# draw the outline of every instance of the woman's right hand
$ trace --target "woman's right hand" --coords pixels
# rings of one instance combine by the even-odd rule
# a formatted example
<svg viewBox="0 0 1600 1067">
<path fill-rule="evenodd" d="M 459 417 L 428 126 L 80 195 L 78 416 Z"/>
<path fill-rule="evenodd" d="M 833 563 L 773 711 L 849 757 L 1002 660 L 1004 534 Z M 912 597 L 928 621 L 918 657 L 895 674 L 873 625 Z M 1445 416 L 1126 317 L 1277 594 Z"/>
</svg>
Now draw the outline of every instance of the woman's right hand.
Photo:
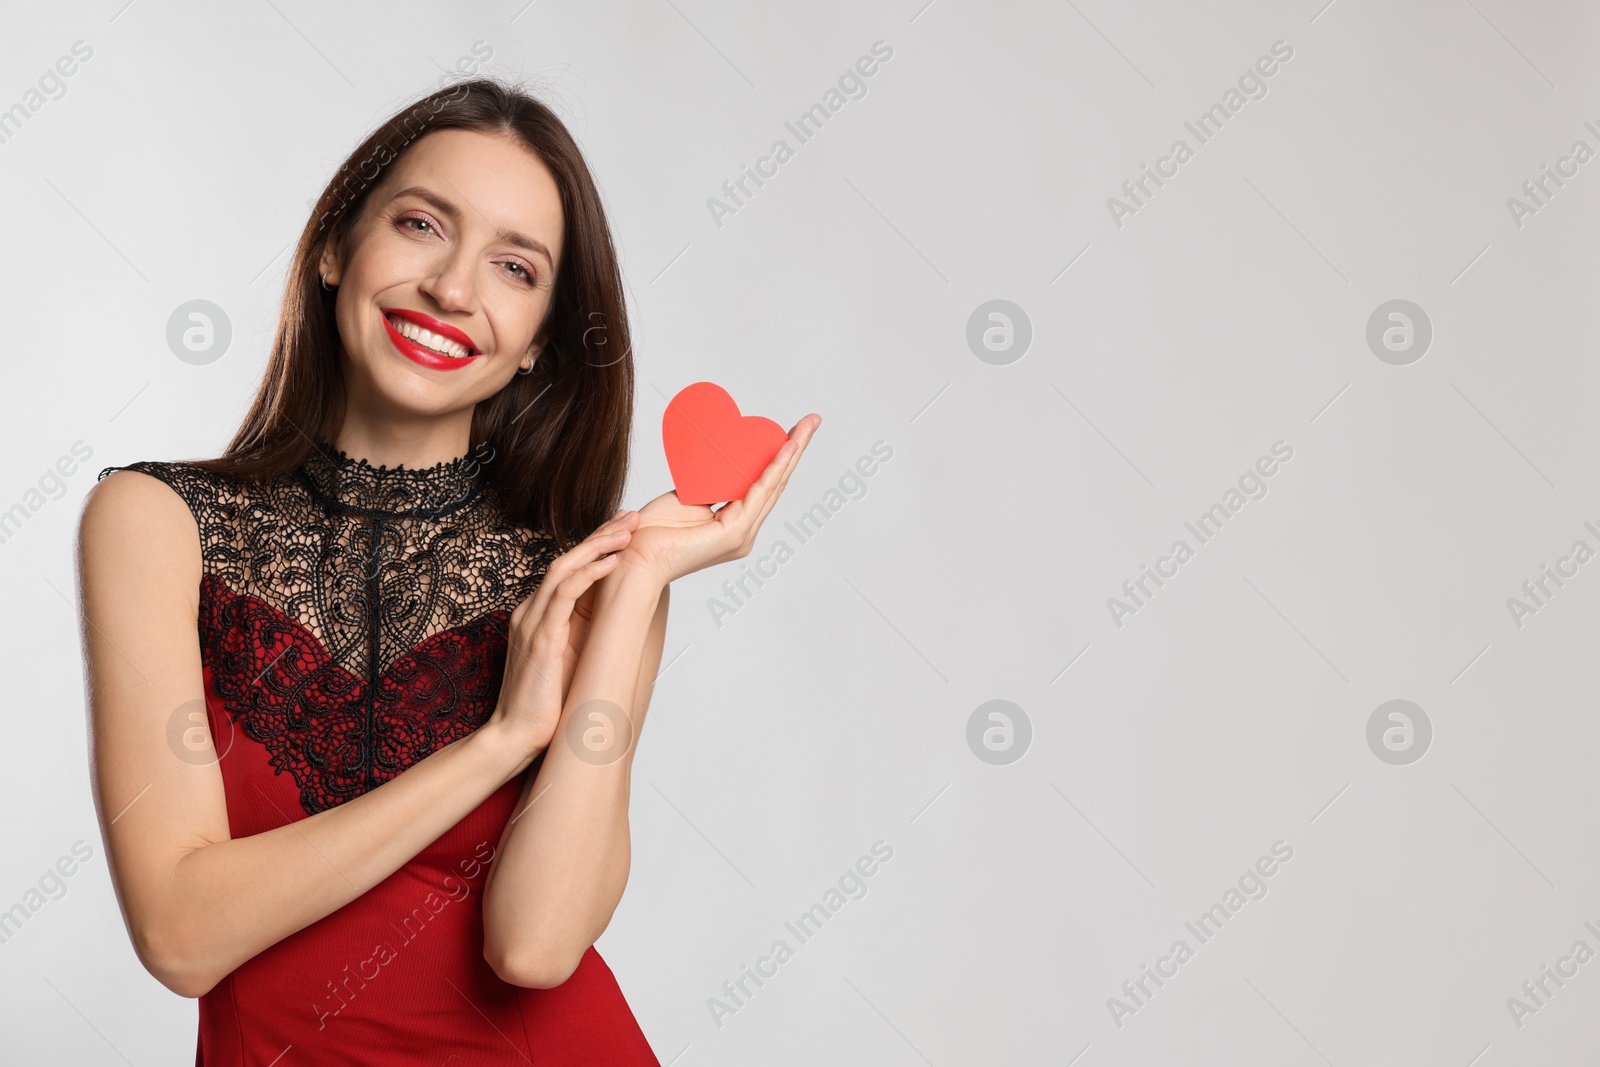
<svg viewBox="0 0 1600 1067">
<path fill-rule="evenodd" d="M 640 509 L 638 526 L 623 556 L 622 566 L 639 569 L 663 586 L 681 577 L 716 564 L 742 558 L 752 550 L 758 531 L 786 486 L 789 477 L 822 420 L 819 414 L 811 413 L 797 423 L 765 469 L 740 500 L 729 502 L 714 510 L 706 505 L 684 505 L 673 490 L 656 497 Z"/>
<path fill-rule="evenodd" d="M 637 512 L 622 511 L 552 562 L 534 594 L 522 601 L 511 613 L 504 675 L 496 708 L 487 723 L 506 734 L 530 761 L 547 747 L 558 724 L 590 623 L 593 586 L 618 565 L 621 552 L 630 542 L 639 517 Z"/>
</svg>

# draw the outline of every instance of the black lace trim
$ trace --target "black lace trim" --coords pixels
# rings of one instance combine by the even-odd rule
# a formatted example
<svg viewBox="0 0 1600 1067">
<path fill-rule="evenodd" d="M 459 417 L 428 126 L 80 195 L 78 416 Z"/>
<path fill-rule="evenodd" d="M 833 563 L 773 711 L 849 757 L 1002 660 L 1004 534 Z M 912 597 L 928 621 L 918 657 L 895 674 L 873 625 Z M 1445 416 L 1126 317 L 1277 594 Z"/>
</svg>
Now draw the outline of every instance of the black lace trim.
<svg viewBox="0 0 1600 1067">
<path fill-rule="evenodd" d="M 143 461 L 100 471 L 136 470 L 162 479 L 185 501 L 199 528 L 202 564 L 199 642 L 213 691 L 245 734 L 266 746 L 275 770 L 294 775 L 307 814 L 344 803 L 481 725 L 492 711 L 502 681 L 510 612 L 535 591 L 560 549 L 547 534 L 518 526 L 505 515 L 476 458 L 469 455 L 423 468 L 376 466 L 323 443 L 322 449 L 285 476 L 256 484 L 180 462 Z M 223 774 L 241 773 L 223 759 Z"/>
<path fill-rule="evenodd" d="M 508 615 L 495 610 L 455 628 L 436 632 L 388 667 L 374 683 L 340 668 L 314 634 L 261 599 L 238 595 L 210 575 L 203 579 L 200 626 L 204 662 L 211 672 L 211 686 L 243 733 L 264 746 L 277 773 L 291 773 L 299 789 L 301 806 L 309 815 L 334 807 L 377 787 L 440 748 L 470 734 L 488 720 L 498 699 L 507 651 Z"/>
<path fill-rule="evenodd" d="M 423 468 L 375 466 L 365 459 L 354 457 L 324 442 L 303 461 L 295 475 L 325 506 L 361 514 L 406 517 L 441 517 L 468 504 L 487 487 L 483 464 L 470 454 Z"/>
</svg>

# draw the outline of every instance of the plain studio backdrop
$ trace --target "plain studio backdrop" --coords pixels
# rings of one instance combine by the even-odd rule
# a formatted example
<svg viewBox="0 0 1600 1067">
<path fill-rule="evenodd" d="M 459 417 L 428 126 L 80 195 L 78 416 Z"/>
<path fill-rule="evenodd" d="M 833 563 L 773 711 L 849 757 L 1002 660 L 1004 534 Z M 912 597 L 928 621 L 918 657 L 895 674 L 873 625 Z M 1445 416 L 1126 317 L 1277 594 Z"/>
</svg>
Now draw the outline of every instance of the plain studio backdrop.
<svg viewBox="0 0 1600 1067">
<path fill-rule="evenodd" d="M 700 1 L 343 4 L 106 2 L 9 9 L 0 43 L 6 381 L 0 485 L 7 702 L 0 796 L 0 1035 L 5 1063 L 170 1064 L 193 1060 L 196 1004 L 167 992 L 135 960 L 114 898 L 90 792 L 72 544 L 84 497 L 105 465 L 217 455 L 260 379 L 293 242 L 332 169 L 380 119 L 463 69 L 525 78 L 571 125 L 606 196 L 631 298 L 639 388 L 629 507 L 671 487 L 659 437 L 666 399 L 702 379 L 787 427 L 812 410 L 826 420 L 748 558 L 676 582 L 663 667 L 634 771 L 632 879 L 600 947 L 664 1064 L 1483 1065 L 1578 1062 L 1600 1035 L 1600 903 L 1594 641 L 1600 607 L 1600 482 L 1594 465 L 1596 221 L 1600 197 L 1600 13 L 1576 1 L 973 3 L 969 0 L 763 5 Z M 195 300 L 213 331 L 197 353 L 170 338 Z"/>
</svg>

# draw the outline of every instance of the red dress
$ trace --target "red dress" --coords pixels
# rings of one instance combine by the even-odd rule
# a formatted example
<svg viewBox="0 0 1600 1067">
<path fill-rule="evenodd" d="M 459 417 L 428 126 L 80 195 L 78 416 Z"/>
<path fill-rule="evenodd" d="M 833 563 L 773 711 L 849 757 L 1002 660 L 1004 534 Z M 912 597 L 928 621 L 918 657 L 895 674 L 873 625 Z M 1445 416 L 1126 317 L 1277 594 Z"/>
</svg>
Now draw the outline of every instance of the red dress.
<svg viewBox="0 0 1600 1067">
<path fill-rule="evenodd" d="M 535 590 L 558 550 L 552 540 L 512 524 L 500 508 L 483 466 L 469 456 L 422 469 L 376 467 L 323 444 L 296 472 L 258 485 L 182 463 L 140 462 L 125 467 L 161 478 L 186 501 L 200 528 L 203 564 L 198 624 L 211 747 L 175 747 L 221 767 L 232 838 L 269 831 L 360 796 L 488 721 L 502 683 L 510 612 Z M 481 900 L 489 867 L 521 789 L 515 777 L 385 880 L 338 910 L 262 951 L 200 997 L 197 1067 L 297 1067 L 301 1065 L 471 1067 L 482 1065 L 659 1065 L 608 967 L 591 945 L 569 980 L 552 990 L 517 987 L 500 980 L 485 960 Z"/>
</svg>

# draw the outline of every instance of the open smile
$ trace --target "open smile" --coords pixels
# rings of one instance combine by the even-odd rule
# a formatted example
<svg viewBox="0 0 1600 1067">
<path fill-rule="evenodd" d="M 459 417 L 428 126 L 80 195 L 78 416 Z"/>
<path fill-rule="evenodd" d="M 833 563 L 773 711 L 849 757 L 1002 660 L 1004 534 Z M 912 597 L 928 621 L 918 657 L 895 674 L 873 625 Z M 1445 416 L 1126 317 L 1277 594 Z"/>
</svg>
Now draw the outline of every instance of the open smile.
<svg viewBox="0 0 1600 1067">
<path fill-rule="evenodd" d="M 402 354 L 420 364 L 435 369 L 455 369 L 466 365 L 480 353 L 467 334 L 424 313 L 404 308 L 384 308 L 383 320 L 391 341 Z"/>
</svg>

